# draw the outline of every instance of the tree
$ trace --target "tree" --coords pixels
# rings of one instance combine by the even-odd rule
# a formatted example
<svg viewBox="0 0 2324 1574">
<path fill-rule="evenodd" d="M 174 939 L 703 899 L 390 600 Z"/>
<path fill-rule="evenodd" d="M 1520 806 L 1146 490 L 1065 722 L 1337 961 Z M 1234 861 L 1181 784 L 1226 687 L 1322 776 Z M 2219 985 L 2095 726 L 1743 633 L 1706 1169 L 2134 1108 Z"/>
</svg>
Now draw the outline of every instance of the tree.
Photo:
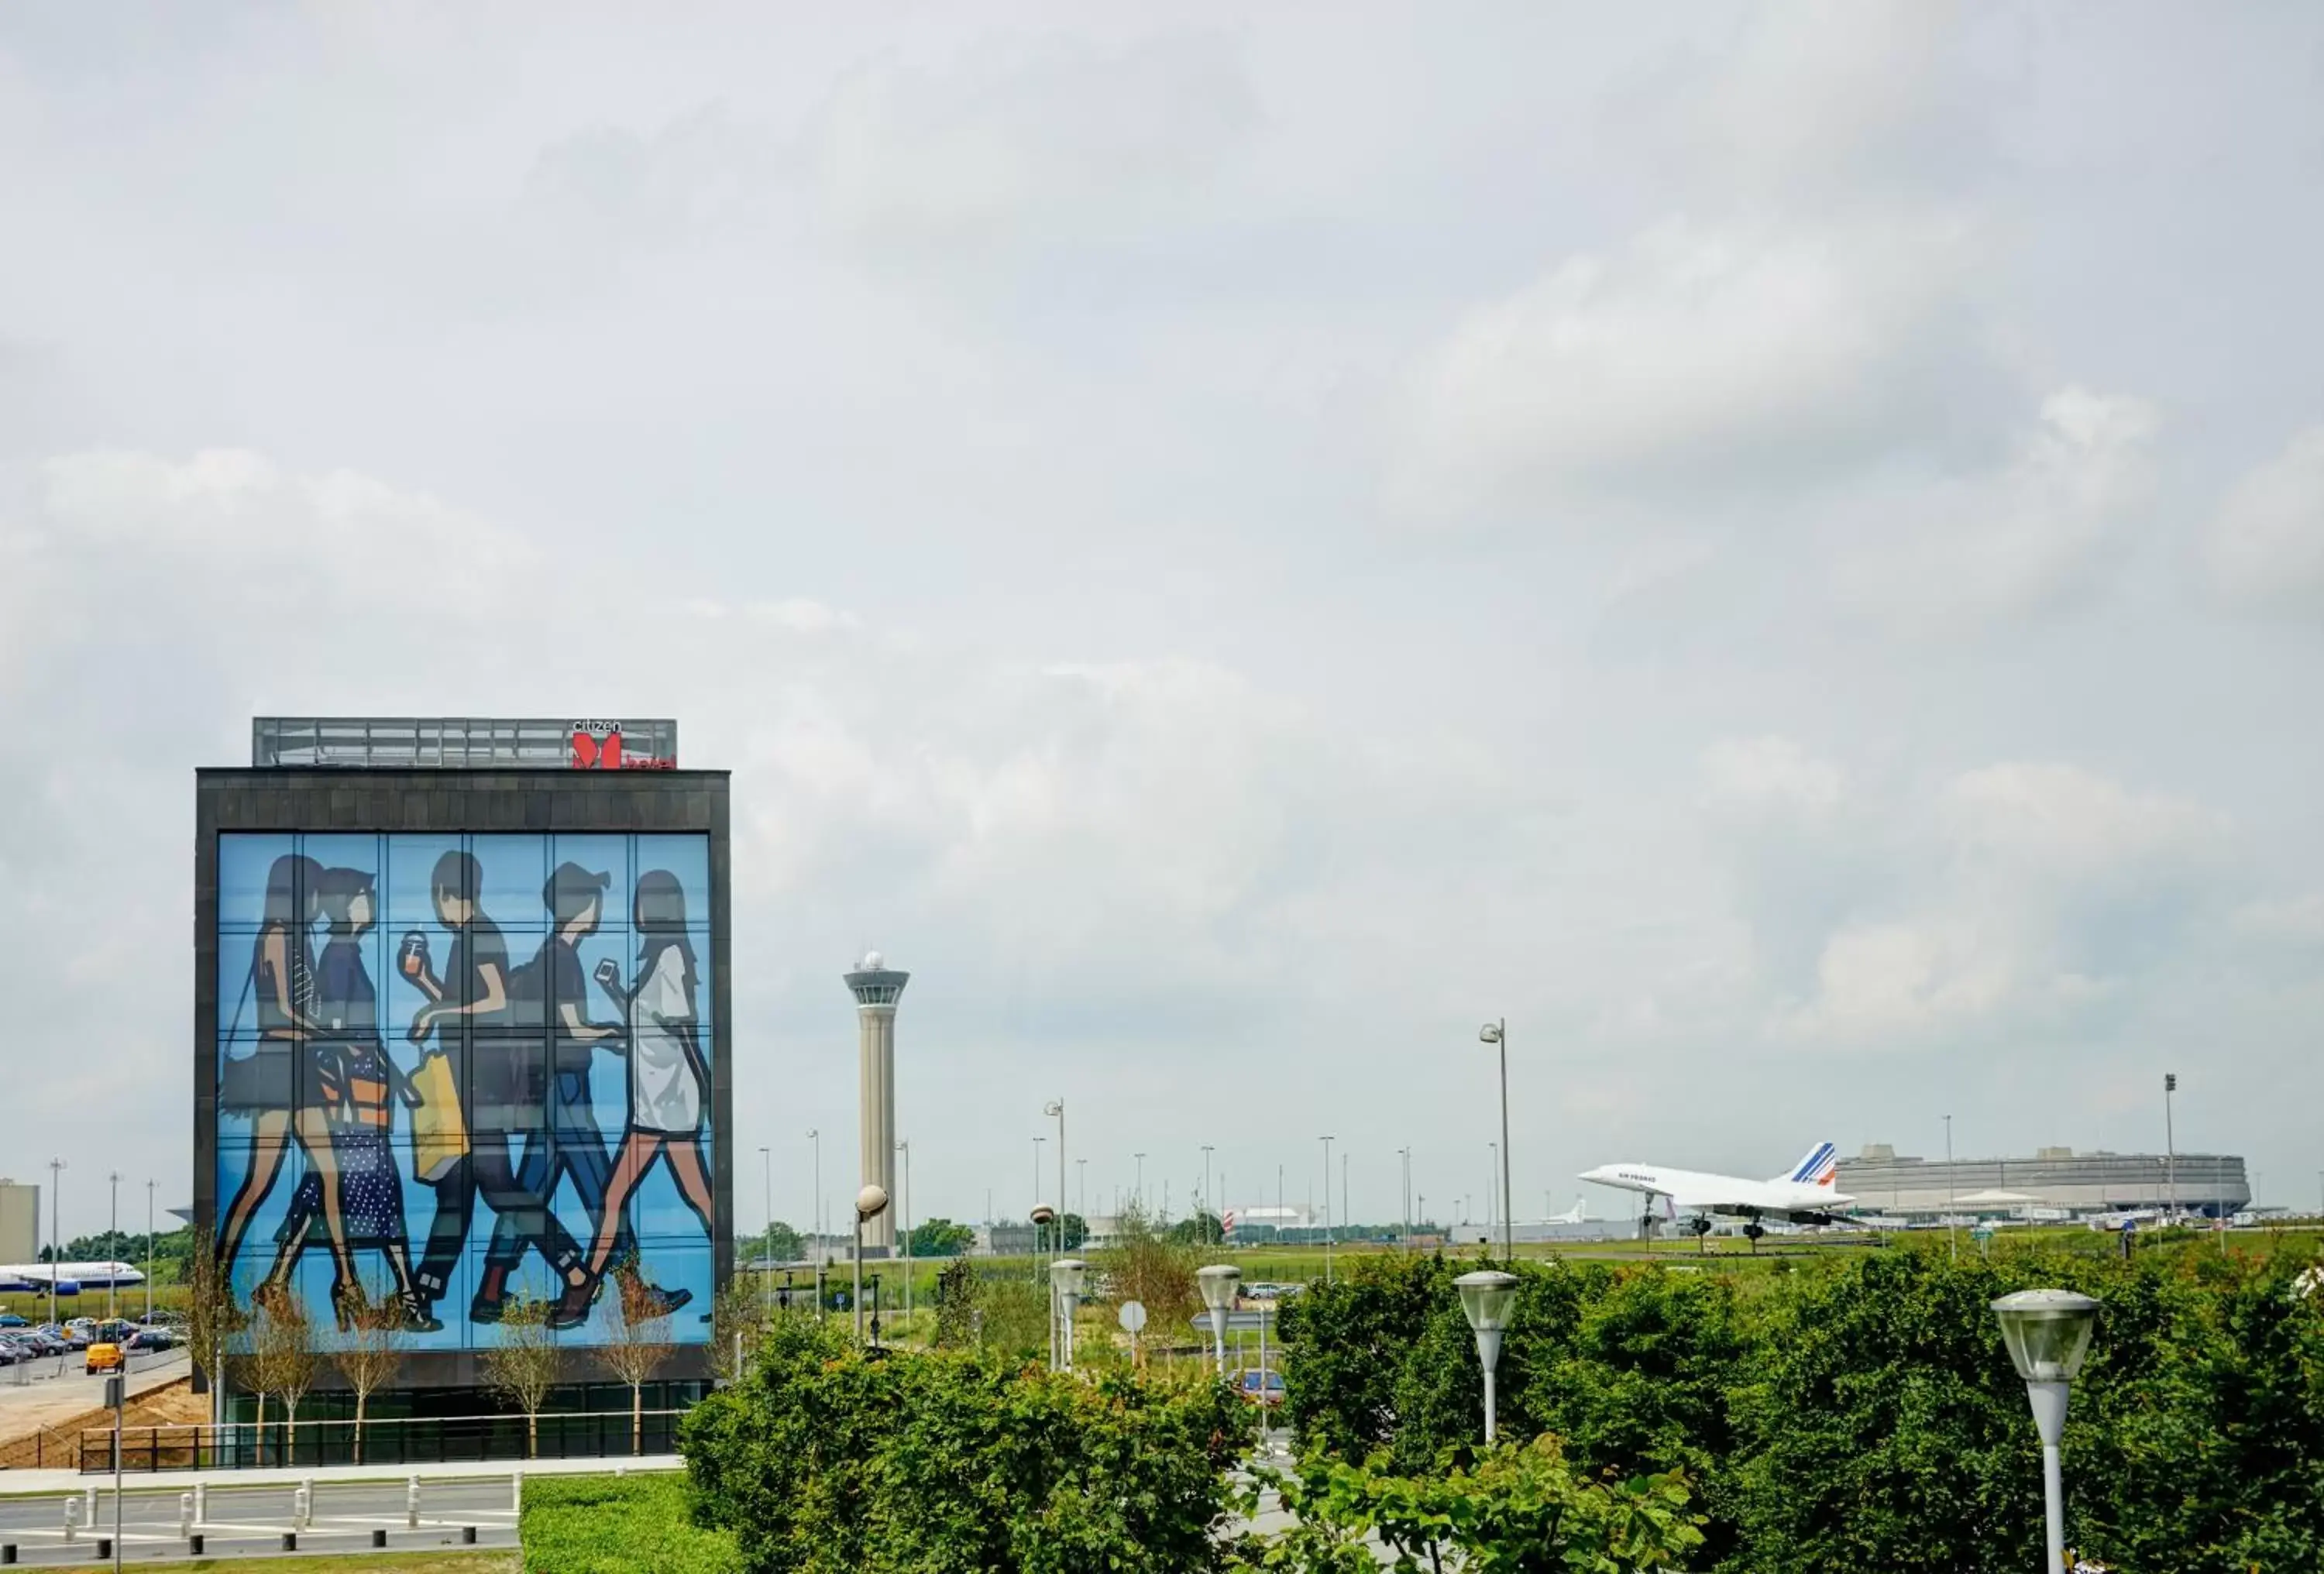
<svg viewBox="0 0 2324 1574">
<path fill-rule="evenodd" d="M 1199 1210 L 1193 1217 L 1177 1221 L 1171 1226 L 1168 1232 L 1172 1239 L 1180 1243 L 1210 1246 L 1221 1244 L 1224 1239 L 1223 1227 L 1218 1215 Z"/>
<path fill-rule="evenodd" d="M 235 1303 L 230 1276 L 218 1256 L 214 1236 L 206 1229 L 193 1233 L 198 1237 L 187 1259 L 188 1315 L 187 1341 L 191 1360 L 204 1373 L 211 1392 L 213 1425 L 222 1422 L 225 1372 L 230 1347 L 246 1322 L 243 1311 Z"/>
<path fill-rule="evenodd" d="M 626 1264 L 613 1273 L 616 1293 L 606 1341 L 600 1350 L 601 1358 L 617 1378 L 631 1387 L 632 1395 L 632 1454 L 642 1453 L 642 1386 L 673 1351 L 669 1338 L 669 1315 L 657 1293 L 647 1286 L 633 1265 Z"/>
<path fill-rule="evenodd" d="M 725 1385 L 740 1383 L 747 1375 L 765 1332 L 764 1303 L 761 1289 L 738 1274 L 718 1294 L 713 1305 L 713 1346 L 710 1355 L 715 1378 Z"/>
<path fill-rule="evenodd" d="M 943 1219 L 930 1219 L 915 1227 L 910 1232 L 910 1253 L 916 1258 L 954 1257 L 964 1252 L 975 1240 L 975 1229 Z"/>
<path fill-rule="evenodd" d="M 1087 1238 L 1086 1220 L 1081 1215 L 1072 1212 L 1059 1214 L 1047 1226 L 1036 1225 L 1035 1238 L 1037 1251 L 1070 1250 L 1082 1248 Z"/>
<path fill-rule="evenodd" d="M 1201 1302 L 1195 1276 L 1200 1256 L 1191 1244 L 1171 1239 L 1141 1209 L 1132 1208 L 1120 1218 L 1113 1244 L 1096 1254 L 1095 1265 L 1108 1282 L 1116 1302 L 1136 1300 L 1144 1305 L 1152 1327 L 1174 1331 L 1184 1328 Z"/>
<path fill-rule="evenodd" d="M 253 1327 L 252 1384 L 259 1394 L 258 1435 L 263 1453 L 265 1396 L 272 1393 L 282 1401 L 286 1413 L 286 1443 L 280 1455 L 286 1464 L 296 1460 L 296 1413 L 301 1400 L 319 1373 L 321 1359 L 302 1300 L 288 1293 L 261 1302 Z"/>
<path fill-rule="evenodd" d="M 354 1463 L 363 1463 L 364 1429 L 369 1395 L 392 1380 L 402 1361 L 403 1309 L 392 1295 L 372 1296 L 357 1284 L 352 1312 L 353 1328 L 336 1354 L 335 1362 L 355 1397 Z"/>
<path fill-rule="evenodd" d="M 505 1302 L 496 1341 L 482 1352 L 482 1366 L 488 1387 L 521 1410 L 527 1420 L 527 1458 L 538 1456 L 538 1417 L 561 1371 L 562 1353 L 549 1325 L 553 1303 L 521 1289 Z"/>
<path fill-rule="evenodd" d="M 804 1237 L 787 1222 L 774 1221 L 762 1232 L 736 1240 L 736 1251 L 739 1258 L 748 1265 L 754 1265 L 762 1259 L 776 1264 L 798 1262 L 807 1255 L 807 1243 Z"/>
</svg>

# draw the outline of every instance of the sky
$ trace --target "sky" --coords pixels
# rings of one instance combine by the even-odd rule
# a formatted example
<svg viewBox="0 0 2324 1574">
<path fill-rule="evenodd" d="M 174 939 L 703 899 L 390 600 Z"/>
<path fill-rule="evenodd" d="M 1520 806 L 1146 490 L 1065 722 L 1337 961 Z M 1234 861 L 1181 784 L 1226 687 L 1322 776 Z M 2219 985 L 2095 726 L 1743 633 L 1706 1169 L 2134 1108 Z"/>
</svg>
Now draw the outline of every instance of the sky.
<svg viewBox="0 0 2324 1574">
<path fill-rule="evenodd" d="M 1120 1187 L 1181 1208 L 1204 1172 L 1232 1207 L 1318 1192 L 1326 1137 L 1356 1218 L 1397 1214 L 1402 1148 L 1430 1214 L 1483 1216 L 1499 1095 L 1480 1021 L 1506 1017 L 1516 1210 L 1569 1206 L 1579 1170 L 1621 1158 L 1772 1175 L 1821 1140 L 1971 1155 L 2162 1147 L 2167 1071 L 2181 1149 L 2247 1155 L 2264 1201 L 2315 1205 L 2324 1179 L 2324 737 L 2323 11 L 2305 4 L 1207 5 L 84 5 L 32 0 L 0 10 L 0 936 L 17 1029 L 0 1065 L 0 1173 L 39 1183 L 61 1157 L 65 1233 L 102 1227 L 115 1169 L 125 1221 L 190 1195 L 192 770 L 244 762 L 254 714 L 675 715 L 684 763 L 733 772 L 736 1216 L 808 1218 L 817 1128 L 827 1200 L 853 1181 L 854 1018 L 840 974 L 871 945 L 914 974 L 899 1017 L 899 1133 L 911 1143 L 913 1216 L 1015 1216 L 1057 1190 L 1052 1099 L 1067 1105 L 1068 1203 L 1104 1212 Z"/>
</svg>

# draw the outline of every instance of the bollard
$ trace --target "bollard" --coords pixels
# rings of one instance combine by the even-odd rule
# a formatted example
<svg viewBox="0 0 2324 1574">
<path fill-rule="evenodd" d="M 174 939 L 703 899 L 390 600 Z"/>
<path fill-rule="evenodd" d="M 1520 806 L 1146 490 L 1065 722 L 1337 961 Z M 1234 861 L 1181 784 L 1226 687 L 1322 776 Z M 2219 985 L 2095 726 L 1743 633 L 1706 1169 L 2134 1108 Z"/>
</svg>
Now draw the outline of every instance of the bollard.
<svg viewBox="0 0 2324 1574">
<path fill-rule="evenodd" d="M 98 1500 L 97 1486 L 93 1482 L 86 1487 L 87 1501 L 83 1514 L 83 1523 L 94 1529 L 98 1522 Z"/>
<path fill-rule="evenodd" d="M 198 1482 L 194 1488 L 194 1515 L 196 1523 L 207 1523 L 207 1483 Z"/>
<path fill-rule="evenodd" d="M 407 1478 L 406 1508 L 407 1528 L 417 1530 L 420 1521 L 420 1479 L 414 1474 Z"/>
<path fill-rule="evenodd" d="M 295 1532 L 285 1532 L 281 1538 L 281 1550 L 285 1552 L 296 1551 L 298 1537 Z"/>
<path fill-rule="evenodd" d="M 197 1533 L 188 1537 L 189 1556 L 198 1558 L 204 1554 L 206 1540 L 204 1533 Z"/>
<path fill-rule="evenodd" d="M 0 1565 L 14 1565 L 17 1561 L 17 1544 L 14 1542 L 0 1543 Z"/>
<path fill-rule="evenodd" d="M 64 1505 L 63 1540 L 69 1544 L 74 1541 L 80 1523 L 80 1501 L 77 1496 L 65 1498 Z"/>
<path fill-rule="evenodd" d="M 472 1524 L 462 1527 L 461 1539 L 462 1544 L 470 1545 L 476 1544 L 476 1527 Z"/>
<path fill-rule="evenodd" d="M 302 1482 L 294 1491 L 292 1512 L 292 1526 L 294 1530 L 305 1530 L 310 1527 L 312 1508 L 312 1484 Z"/>
<path fill-rule="evenodd" d="M 521 1471 L 512 1471 L 511 1512 L 521 1514 L 522 1505 L 522 1477 Z"/>
<path fill-rule="evenodd" d="M 375 1550 L 384 1550 L 388 1543 L 388 1533 L 386 1530 L 375 1527 L 371 1533 L 371 1546 Z"/>
<path fill-rule="evenodd" d="M 97 1541 L 97 1557 L 100 1561 L 111 1559 L 113 1551 L 112 1538 L 108 1536 L 100 1536 Z"/>
<path fill-rule="evenodd" d="M 195 1519 L 195 1494 L 189 1491 L 181 1493 L 180 1500 L 180 1538 L 183 1539 L 190 1534 Z"/>
</svg>

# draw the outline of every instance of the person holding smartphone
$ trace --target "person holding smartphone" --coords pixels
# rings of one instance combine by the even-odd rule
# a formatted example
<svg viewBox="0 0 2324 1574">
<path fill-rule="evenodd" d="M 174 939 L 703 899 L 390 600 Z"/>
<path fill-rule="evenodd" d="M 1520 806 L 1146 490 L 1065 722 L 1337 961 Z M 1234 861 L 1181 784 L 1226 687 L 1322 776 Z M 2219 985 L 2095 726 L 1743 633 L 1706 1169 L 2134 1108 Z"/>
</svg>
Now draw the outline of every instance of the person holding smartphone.
<svg viewBox="0 0 2324 1574">
<path fill-rule="evenodd" d="M 711 1238 L 715 1206 L 707 1165 L 699 1143 L 708 1077 L 697 1035 L 698 963 L 687 935 L 683 888 L 673 873 L 657 869 L 640 877 L 633 901 L 633 918 L 641 941 L 635 989 L 623 990 L 620 968 L 611 958 L 601 962 L 594 977 L 622 1011 L 628 1026 L 629 1118 L 589 1260 L 592 1275 L 603 1275 L 616 1249 L 618 1229 L 632 1194 L 659 1158 L 666 1161 L 681 1197 Z M 687 1303 L 692 1293 L 684 1289 L 651 1292 L 648 1316 L 663 1316 Z"/>
</svg>

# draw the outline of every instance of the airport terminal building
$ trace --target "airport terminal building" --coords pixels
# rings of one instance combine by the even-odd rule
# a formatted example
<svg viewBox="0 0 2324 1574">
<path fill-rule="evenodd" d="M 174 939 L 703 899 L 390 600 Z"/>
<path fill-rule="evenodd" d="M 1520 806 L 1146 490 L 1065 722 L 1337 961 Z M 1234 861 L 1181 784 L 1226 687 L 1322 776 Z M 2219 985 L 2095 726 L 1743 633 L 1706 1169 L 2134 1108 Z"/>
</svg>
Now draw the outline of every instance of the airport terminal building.
<svg viewBox="0 0 2324 1574">
<path fill-rule="evenodd" d="M 1932 1159 L 1899 1155 L 1888 1145 L 1867 1145 L 1856 1158 L 1840 1160 L 1837 1189 L 1855 1198 L 1855 1210 L 1907 1219 L 1964 1215 L 2064 1217 L 2138 1209 L 2178 1209 L 2209 1217 L 2227 1217 L 2250 1205 L 2251 1194 L 2243 1157 L 2229 1155 L 2078 1153 L 2068 1147 L 2045 1147 L 2024 1158 Z"/>
<path fill-rule="evenodd" d="M 326 1358 L 315 1403 L 327 1413 L 332 1349 L 362 1308 L 385 1311 L 404 1358 L 379 1414 L 489 1414 L 482 1363 L 512 1305 L 543 1303 L 574 1381 L 606 1381 L 589 1350 L 607 1342 L 623 1296 L 659 1319 L 656 1341 L 678 1347 L 662 1371 L 662 1403 L 679 1404 L 708 1377 L 712 1306 L 733 1266 L 728 773 L 681 768 L 672 720 L 257 719 L 249 767 L 196 772 L 193 1219 L 215 1243 L 240 1308 L 304 1316 Z"/>
</svg>

